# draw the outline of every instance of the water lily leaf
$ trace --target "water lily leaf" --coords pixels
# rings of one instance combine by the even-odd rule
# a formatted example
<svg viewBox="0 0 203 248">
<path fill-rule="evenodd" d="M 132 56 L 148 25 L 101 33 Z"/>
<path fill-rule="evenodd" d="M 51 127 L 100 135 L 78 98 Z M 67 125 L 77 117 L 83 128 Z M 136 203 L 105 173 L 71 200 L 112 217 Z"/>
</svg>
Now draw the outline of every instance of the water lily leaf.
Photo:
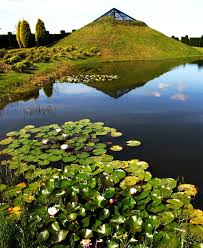
<svg viewBox="0 0 203 248">
<path fill-rule="evenodd" d="M 70 222 L 74 221 L 75 220 L 76 220 L 78 215 L 75 213 L 71 213 L 71 214 L 67 216 L 69 217 L 67 217 Z"/>
<path fill-rule="evenodd" d="M 112 231 L 111 226 L 108 224 L 104 224 L 102 225 L 98 228 L 97 232 L 101 237 L 106 236 L 107 236 L 107 237 L 111 235 Z"/>
<path fill-rule="evenodd" d="M 203 211 L 198 209 L 196 210 L 194 210 L 194 212 L 191 219 L 190 220 L 191 225 L 192 224 L 199 225 L 203 225 Z"/>
<path fill-rule="evenodd" d="M 122 133 L 120 132 L 112 132 L 111 135 L 111 137 L 118 137 L 122 136 Z"/>
<path fill-rule="evenodd" d="M 127 146 L 134 147 L 142 145 L 141 144 L 141 142 L 137 140 L 130 140 L 126 142 Z"/>
<path fill-rule="evenodd" d="M 141 218 L 135 215 L 133 217 L 132 215 L 129 219 L 128 218 L 125 222 L 126 227 L 127 225 L 128 231 L 130 234 L 134 234 L 138 232 L 141 232 L 142 228 L 142 224 L 143 222 Z"/>
<path fill-rule="evenodd" d="M 79 154 L 77 154 L 77 157 L 81 159 L 85 159 L 85 158 L 89 157 L 89 153 L 87 152 L 83 152 Z"/>
<path fill-rule="evenodd" d="M 57 162 L 61 160 L 62 158 L 62 156 L 60 155 L 51 155 L 50 157 L 49 155 L 49 160 L 52 162 Z"/>
<path fill-rule="evenodd" d="M 110 224 L 113 225 L 117 226 L 118 225 L 123 224 L 126 220 L 127 219 L 118 212 L 118 208 L 116 207 L 115 206 L 115 210 L 113 215 L 111 219 L 110 220 Z"/>
<path fill-rule="evenodd" d="M 102 154 L 101 159 L 102 157 L 102 162 L 109 162 L 113 160 L 113 156 L 105 154 Z"/>
<path fill-rule="evenodd" d="M 104 149 L 97 148 L 99 149 L 94 149 L 93 151 L 94 155 L 101 155 L 106 153 L 106 150 Z"/>
<path fill-rule="evenodd" d="M 165 205 L 163 204 L 159 204 L 161 205 L 155 206 L 150 208 L 150 212 L 154 213 L 154 214 L 162 212 L 165 208 Z"/>
<path fill-rule="evenodd" d="M 115 152 L 122 151 L 124 149 L 119 145 L 115 145 L 111 147 L 110 146 L 110 150 L 115 151 Z"/>
<path fill-rule="evenodd" d="M 43 231 L 39 234 L 37 239 L 39 243 L 43 242 L 47 240 L 48 240 L 49 236 L 49 234 L 48 230 L 45 230 Z"/>
<path fill-rule="evenodd" d="M 107 248 L 119 248 L 120 246 L 117 242 L 113 241 L 108 241 L 107 244 Z"/>
<path fill-rule="evenodd" d="M 147 224 L 151 224 L 154 229 L 158 228 L 159 224 L 159 220 L 157 216 L 153 215 L 149 215 L 148 219 L 144 222 Z"/>
<path fill-rule="evenodd" d="M 176 210 L 180 208 L 184 205 L 182 201 L 178 199 L 171 199 L 167 200 L 168 205 L 167 203 L 166 205 L 168 208 Z"/>
<path fill-rule="evenodd" d="M 119 183 L 121 179 L 123 179 L 126 175 L 125 171 L 120 169 L 113 171 L 111 175 L 111 177 L 115 183 L 115 184 Z"/>
<path fill-rule="evenodd" d="M 66 239 L 68 232 L 67 230 L 63 230 L 59 231 L 59 232 L 54 235 L 56 235 L 55 238 L 55 242 L 58 243 L 59 243 Z"/>
<path fill-rule="evenodd" d="M 102 209 L 99 213 L 99 219 L 102 220 L 103 220 L 109 217 L 110 215 L 110 211 L 109 210 L 105 208 L 106 209 Z"/>
<path fill-rule="evenodd" d="M 66 163 L 75 161 L 77 158 L 75 155 L 67 155 L 69 156 L 64 156 L 62 159 L 62 161 Z"/>
<path fill-rule="evenodd" d="M 89 239 L 93 237 L 93 231 L 89 229 L 83 229 L 81 232 L 82 237 L 86 239 Z"/>
<path fill-rule="evenodd" d="M 183 192 L 188 196 L 196 196 L 197 192 L 198 193 L 197 189 L 194 185 L 188 184 L 182 184 L 178 186 L 178 191 Z"/>
<path fill-rule="evenodd" d="M 159 214 L 159 218 L 160 224 L 165 225 L 167 225 L 171 223 L 175 218 L 172 212 L 166 211 L 168 212 L 164 212 Z"/>
<path fill-rule="evenodd" d="M 58 222 L 53 222 L 51 225 L 52 230 L 55 232 L 59 232 L 60 230 L 60 226 Z"/>
<path fill-rule="evenodd" d="M 14 138 L 10 137 L 8 138 L 7 138 L 3 140 L 0 141 L 0 145 L 7 145 L 12 143 L 13 139 Z"/>
<path fill-rule="evenodd" d="M 129 176 L 125 177 L 125 179 L 120 183 L 120 187 L 123 189 L 124 189 L 128 187 L 130 187 L 135 185 L 137 185 L 135 184 L 139 182 L 139 178 L 135 176 Z"/>
<path fill-rule="evenodd" d="M 115 195 L 116 192 L 115 188 L 113 188 L 109 187 L 111 188 L 107 188 L 104 194 L 104 196 L 106 199 L 110 199 L 111 198 Z"/>
<path fill-rule="evenodd" d="M 18 135 L 18 132 L 14 131 L 12 132 L 10 132 L 5 135 L 9 137 L 16 136 Z"/>
<path fill-rule="evenodd" d="M 97 143 L 95 146 L 95 148 L 99 149 L 103 149 L 107 147 L 106 146 L 104 143 Z"/>
</svg>

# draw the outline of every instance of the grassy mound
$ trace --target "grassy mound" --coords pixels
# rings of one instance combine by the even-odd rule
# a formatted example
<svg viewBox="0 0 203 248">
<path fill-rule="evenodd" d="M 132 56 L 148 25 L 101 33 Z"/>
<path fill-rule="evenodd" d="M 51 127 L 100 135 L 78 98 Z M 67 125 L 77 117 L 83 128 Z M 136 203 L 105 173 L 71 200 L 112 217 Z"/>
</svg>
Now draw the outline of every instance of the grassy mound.
<svg viewBox="0 0 203 248">
<path fill-rule="evenodd" d="M 110 17 L 106 17 L 98 21 L 91 23 L 84 27 L 74 32 L 69 36 L 58 42 L 55 46 L 64 46 L 74 45 L 82 47 L 84 49 L 95 47 L 99 49 L 101 54 L 100 59 L 102 61 L 119 61 L 142 60 L 153 60 L 177 58 L 184 57 L 197 56 L 202 54 L 200 50 L 190 47 L 170 38 L 159 32 L 148 27 L 145 23 L 138 21 L 133 22 L 117 21 Z"/>
</svg>

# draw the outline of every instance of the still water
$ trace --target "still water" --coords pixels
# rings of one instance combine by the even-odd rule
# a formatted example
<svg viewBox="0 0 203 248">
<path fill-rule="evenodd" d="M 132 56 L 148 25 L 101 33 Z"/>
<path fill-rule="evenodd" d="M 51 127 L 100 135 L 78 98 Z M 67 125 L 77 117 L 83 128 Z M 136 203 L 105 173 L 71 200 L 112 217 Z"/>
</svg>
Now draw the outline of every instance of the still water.
<svg viewBox="0 0 203 248">
<path fill-rule="evenodd" d="M 126 140 L 135 139 L 142 141 L 142 146 L 134 149 L 130 148 L 126 148 L 123 152 L 116 154 L 115 158 L 122 159 L 138 158 L 149 162 L 150 166 L 150 170 L 154 176 L 179 178 L 185 182 L 192 183 L 198 186 L 201 192 L 196 203 L 197 206 L 203 208 L 203 66 L 203 62 L 199 61 L 180 65 L 178 62 L 128 63 L 105 64 L 91 68 L 83 68 L 85 73 L 89 73 L 93 71 L 99 73 L 118 74 L 119 80 L 110 82 L 94 83 L 90 85 L 67 83 L 57 83 L 47 85 L 39 91 L 34 92 L 30 99 L 23 98 L 8 104 L 5 104 L 0 111 L 0 138 L 4 137 L 7 132 L 19 129 L 28 124 L 41 125 L 52 123 L 62 123 L 69 120 L 78 120 L 82 118 L 89 118 L 93 121 L 104 121 L 105 125 L 115 127 L 124 133 L 123 137 L 117 138 L 118 144 L 124 144 Z"/>
</svg>

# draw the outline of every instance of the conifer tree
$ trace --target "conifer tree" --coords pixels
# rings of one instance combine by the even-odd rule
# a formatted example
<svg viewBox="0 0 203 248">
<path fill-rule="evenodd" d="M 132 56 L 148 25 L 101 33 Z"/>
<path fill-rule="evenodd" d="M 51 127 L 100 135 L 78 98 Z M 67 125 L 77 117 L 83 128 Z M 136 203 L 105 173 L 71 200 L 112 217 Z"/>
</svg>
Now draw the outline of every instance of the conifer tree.
<svg viewBox="0 0 203 248">
<path fill-rule="evenodd" d="M 23 20 L 21 21 L 20 30 L 20 42 L 21 40 L 22 47 L 26 48 L 31 46 L 32 40 L 32 36 L 29 23 L 25 20 Z"/>
<path fill-rule="evenodd" d="M 42 46 L 47 44 L 48 38 L 48 34 L 45 27 L 44 22 L 40 19 L 39 18 L 36 24 L 35 31 L 35 39 L 38 46 Z"/>
<path fill-rule="evenodd" d="M 21 23 L 21 19 L 18 23 L 16 33 L 16 39 L 19 46 L 20 49 L 22 46 L 20 38 L 20 33 Z"/>
</svg>

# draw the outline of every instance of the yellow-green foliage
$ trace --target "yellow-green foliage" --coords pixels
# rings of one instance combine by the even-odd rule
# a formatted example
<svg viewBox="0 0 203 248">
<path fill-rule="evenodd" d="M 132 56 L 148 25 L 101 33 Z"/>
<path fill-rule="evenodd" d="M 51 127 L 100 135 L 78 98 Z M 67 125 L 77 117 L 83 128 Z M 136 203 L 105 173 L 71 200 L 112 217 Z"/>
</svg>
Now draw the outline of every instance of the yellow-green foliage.
<svg viewBox="0 0 203 248">
<path fill-rule="evenodd" d="M 16 35 L 16 39 L 19 46 L 21 49 L 22 46 L 20 38 L 20 33 L 21 21 L 19 21 L 17 26 Z"/>
<path fill-rule="evenodd" d="M 35 33 L 35 39 L 38 46 L 46 45 L 47 43 L 48 36 L 44 23 L 41 19 L 38 19 L 37 24 L 36 22 Z"/>
<path fill-rule="evenodd" d="M 31 46 L 32 38 L 32 36 L 29 24 L 26 20 L 22 20 L 21 22 L 20 29 L 20 41 L 22 45 L 22 47 L 26 48 Z"/>
<path fill-rule="evenodd" d="M 66 47 L 72 45 L 76 45 L 83 49 L 97 47 L 101 51 L 101 55 L 100 59 L 104 61 L 119 61 L 142 60 L 154 60 L 176 58 L 195 56 L 201 55 L 201 52 L 196 49 L 183 44 L 157 31 L 152 29 L 145 24 L 138 22 L 139 23 L 112 20 L 111 18 L 106 18 L 100 21 L 94 22 L 74 32 L 69 36 L 58 42 L 55 46 L 61 46 Z"/>
</svg>

